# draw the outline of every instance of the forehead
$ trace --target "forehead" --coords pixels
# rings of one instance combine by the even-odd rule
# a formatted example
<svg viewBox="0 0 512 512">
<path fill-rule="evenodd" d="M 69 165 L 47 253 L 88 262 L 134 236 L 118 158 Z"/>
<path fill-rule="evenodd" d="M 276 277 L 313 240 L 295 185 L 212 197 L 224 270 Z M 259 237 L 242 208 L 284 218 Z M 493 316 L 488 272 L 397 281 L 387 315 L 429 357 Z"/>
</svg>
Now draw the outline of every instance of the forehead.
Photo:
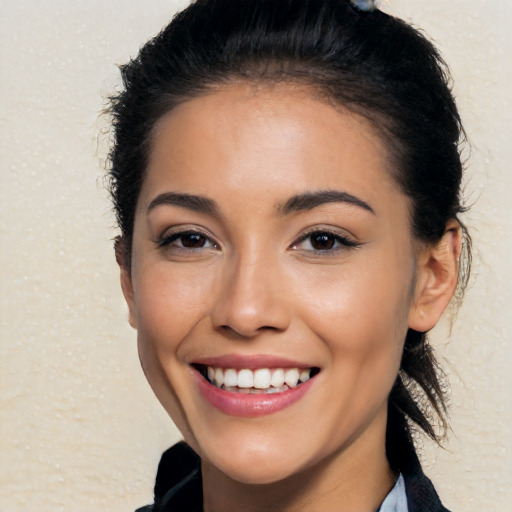
<svg viewBox="0 0 512 512">
<path fill-rule="evenodd" d="M 245 84 L 226 86 L 181 104 L 166 115 L 157 124 L 153 132 L 147 176 L 141 194 L 142 203 L 150 201 L 151 195 L 162 192 L 161 188 L 174 188 L 191 193 L 207 195 L 217 192 L 223 196 L 258 195 L 286 197 L 305 190 L 322 189 L 342 189 L 363 196 L 366 201 L 377 202 L 384 192 L 401 195 L 398 187 L 391 175 L 388 154 L 383 141 L 366 119 L 341 108 L 336 108 L 316 95 L 311 89 L 285 84 L 255 86 Z"/>
</svg>

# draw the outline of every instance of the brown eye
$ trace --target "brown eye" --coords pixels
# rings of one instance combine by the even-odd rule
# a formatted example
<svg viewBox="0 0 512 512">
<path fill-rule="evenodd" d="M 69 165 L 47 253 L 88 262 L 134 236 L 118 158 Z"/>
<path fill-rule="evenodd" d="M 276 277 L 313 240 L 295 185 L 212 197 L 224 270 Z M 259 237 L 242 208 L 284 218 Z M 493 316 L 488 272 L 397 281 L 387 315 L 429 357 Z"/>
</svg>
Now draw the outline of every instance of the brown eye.
<svg viewBox="0 0 512 512">
<path fill-rule="evenodd" d="M 217 244 L 211 239 L 209 237 L 198 231 L 182 231 L 173 233 L 158 240 L 158 246 L 179 250 L 187 250 L 194 251 L 204 249 L 218 249 Z"/>
<path fill-rule="evenodd" d="M 186 248 L 200 248 L 204 247 L 207 241 L 206 237 L 198 233 L 187 233 L 182 235 L 181 236 L 181 245 Z"/>
<path fill-rule="evenodd" d="M 291 246 L 291 249 L 315 253 L 318 255 L 334 255 L 345 249 L 353 248 L 359 246 L 358 243 L 346 237 L 336 233 L 322 230 L 313 231 L 305 235 Z"/>
<path fill-rule="evenodd" d="M 336 237 L 332 234 L 319 232 L 320 233 L 314 233 L 310 235 L 310 242 L 313 249 L 321 251 L 322 250 L 327 250 L 332 249 L 335 245 L 336 241 Z"/>
</svg>

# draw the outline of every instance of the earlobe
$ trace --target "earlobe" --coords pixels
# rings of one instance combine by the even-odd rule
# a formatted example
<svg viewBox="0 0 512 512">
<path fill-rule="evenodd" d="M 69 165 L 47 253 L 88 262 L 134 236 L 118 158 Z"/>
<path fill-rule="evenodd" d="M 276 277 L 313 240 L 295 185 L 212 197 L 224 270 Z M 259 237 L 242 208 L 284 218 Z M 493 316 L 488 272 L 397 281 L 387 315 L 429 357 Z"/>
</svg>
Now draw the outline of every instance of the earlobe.
<svg viewBox="0 0 512 512">
<path fill-rule="evenodd" d="M 457 287 L 459 264 L 459 258 L 461 250 L 461 229 L 459 224 L 455 219 L 448 222 L 443 237 L 436 245 L 423 248 L 418 256 L 414 296 L 409 313 L 409 327 L 419 332 L 426 332 L 432 329 L 436 324 L 452 298 Z"/>
<path fill-rule="evenodd" d="M 129 312 L 128 319 L 130 326 L 137 330 L 136 310 L 133 283 L 130 265 L 126 260 L 126 250 L 124 246 L 124 241 L 122 237 L 116 237 L 115 242 L 115 252 L 116 260 L 120 268 L 120 279 L 122 291 L 128 307 Z"/>
</svg>

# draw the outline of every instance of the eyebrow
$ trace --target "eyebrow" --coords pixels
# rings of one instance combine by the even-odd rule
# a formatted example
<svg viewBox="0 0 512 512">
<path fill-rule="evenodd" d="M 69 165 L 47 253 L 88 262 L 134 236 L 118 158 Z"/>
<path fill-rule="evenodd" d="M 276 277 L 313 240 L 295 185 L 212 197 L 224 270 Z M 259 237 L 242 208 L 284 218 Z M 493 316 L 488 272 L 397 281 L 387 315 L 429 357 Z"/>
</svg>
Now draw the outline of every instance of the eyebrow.
<svg viewBox="0 0 512 512">
<path fill-rule="evenodd" d="M 324 204 L 338 202 L 354 205 L 366 210 L 375 215 L 373 208 L 366 202 L 346 192 L 334 190 L 321 190 L 323 191 L 307 192 L 293 196 L 283 204 L 277 207 L 278 211 L 285 215 L 292 213 L 303 211 L 307 211 Z M 148 212 L 161 205 L 166 205 L 177 206 L 208 215 L 219 216 L 219 209 L 217 203 L 213 200 L 204 196 L 173 192 L 167 192 L 159 195 L 151 201 L 147 209 Z"/>
<path fill-rule="evenodd" d="M 147 208 L 148 212 L 161 205 L 167 205 L 176 206 L 197 212 L 215 216 L 219 216 L 219 210 L 216 202 L 209 198 L 202 196 L 183 193 L 167 192 L 159 195 L 152 200 Z"/>
<path fill-rule="evenodd" d="M 277 208 L 284 215 L 297 212 L 310 210 L 321 205 L 328 203 L 336 203 L 340 202 L 356 206 L 368 211 L 375 216 L 375 212 L 369 204 L 353 195 L 343 191 L 333 190 L 319 190 L 321 191 L 308 192 L 293 196 Z"/>
</svg>

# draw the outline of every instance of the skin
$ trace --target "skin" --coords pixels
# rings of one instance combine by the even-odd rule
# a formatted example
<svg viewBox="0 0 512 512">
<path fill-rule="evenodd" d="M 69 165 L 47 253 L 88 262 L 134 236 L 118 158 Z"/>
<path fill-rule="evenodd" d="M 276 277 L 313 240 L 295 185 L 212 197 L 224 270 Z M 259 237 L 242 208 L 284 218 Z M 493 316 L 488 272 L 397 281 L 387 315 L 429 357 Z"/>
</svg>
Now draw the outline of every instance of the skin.
<svg viewBox="0 0 512 512">
<path fill-rule="evenodd" d="M 136 207 L 131 269 L 121 263 L 121 283 L 129 307 L 131 324 L 138 330 L 140 361 L 153 390 L 190 445 L 202 456 L 205 511 L 375 511 L 396 481 L 385 457 L 386 401 L 398 371 L 407 328 L 427 331 L 436 323 L 454 292 L 460 243 L 459 226 L 450 222 L 442 241 L 433 248 L 414 241 L 410 230 L 410 203 L 391 176 L 386 148 L 366 120 L 318 100 L 307 90 L 288 85 L 258 86 L 241 84 L 222 88 L 180 105 L 160 120 L 154 132 L 147 174 Z M 210 405 L 198 392 L 190 362 L 228 354 L 283 356 L 321 369 L 308 392 L 297 402 L 281 411 L 254 418 L 229 416 Z M 283 206 L 293 196 L 327 190 L 341 191 L 363 202 L 373 210 L 345 201 L 325 202 L 309 209 L 288 212 Z M 216 203 L 217 211 L 198 211 L 183 203 L 149 205 L 158 197 L 168 192 L 206 197 Z M 190 240 L 183 237 L 161 246 L 161 240 L 180 231 L 194 230 L 205 236 L 196 248 L 184 247 Z M 313 250 L 311 230 L 331 232 L 332 248 Z M 333 236 L 347 239 L 355 246 L 340 244 Z"/>
</svg>

